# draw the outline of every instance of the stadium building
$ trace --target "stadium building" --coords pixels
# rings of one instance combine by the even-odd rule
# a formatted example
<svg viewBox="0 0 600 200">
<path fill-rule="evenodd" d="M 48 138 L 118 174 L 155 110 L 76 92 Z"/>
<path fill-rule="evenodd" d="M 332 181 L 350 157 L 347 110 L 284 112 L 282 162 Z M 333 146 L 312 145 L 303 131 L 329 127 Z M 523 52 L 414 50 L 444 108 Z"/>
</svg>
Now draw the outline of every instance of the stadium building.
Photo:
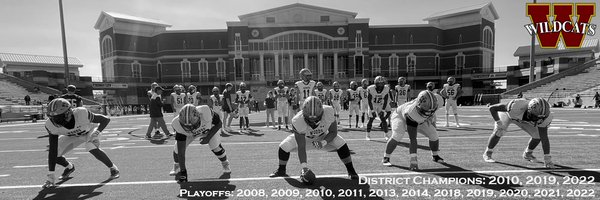
<svg viewBox="0 0 600 200">
<path fill-rule="evenodd" d="M 281 78 L 290 84 L 299 79 L 298 73 L 301 68 L 310 68 L 314 78 L 329 84 L 336 79 L 345 87 L 349 81 L 367 78 L 371 81 L 378 75 L 386 76 L 392 85 L 401 76 L 405 76 L 414 89 L 424 89 L 427 81 L 437 82 L 439 88 L 449 76 L 453 76 L 463 85 L 465 101 L 471 100 L 473 95 L 482 91 L 492 82 L 487 78 L 494 68 L 494 21 L 498 19 L 498 15 L 492 3 L 471 6 L 435 13 L 424 19 L 428 23 L 404 25 L 369 25 L 369 18 L 356 18 L 358 13 L 297 3 L 238 16 L 240 20 L 227 22 L 227 29 L 209 30 L 166 30 L 172 26 L 160 20 L 149 19 L 102 11 L 94 27 L 99 31 L 101 52 L 103 82 L 126 83 L 128 88 L 110 90 L 115 96 L 127 96 L 127 104 L 144 104 L 148 102 L 146 93 L 152 81 L 168 87 L 176 84 L 197 85 L 202 95 L 209 95 L 213 86 L 222 86 L 228 82 L 237 83 L 245 81 L 259 98 Z"/>
</svg>

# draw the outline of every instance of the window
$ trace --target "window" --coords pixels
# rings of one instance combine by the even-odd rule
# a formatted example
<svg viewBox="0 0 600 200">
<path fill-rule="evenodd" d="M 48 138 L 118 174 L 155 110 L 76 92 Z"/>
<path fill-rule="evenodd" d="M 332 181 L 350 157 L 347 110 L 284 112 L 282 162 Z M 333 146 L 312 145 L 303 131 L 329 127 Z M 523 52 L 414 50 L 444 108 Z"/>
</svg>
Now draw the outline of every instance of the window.
<svg viewBox="0 0 600 200">
<path fill-rule="evenodd" d="M 434 64 L 435 69 L 438 74 L 440 70 L 440 65 L 441 65 L 440 61 L 440 57 L 439 54 L 436 54 Z"/>
<path fill-rule="evenodd" d="M 275 79 L 274 68 L 275 70 L 275 65 L 274 58 L 266 58 L 264 59 L 265 65 L 265 75 L 267 80 L 271 80 Z"/>
<path fill-rule="evenodd" d="M 329 22 L 330 20 L 330 16 L 321 16 L 320 19 L 321 22 Z"/>
<path fill-rule="evenodd" d="M 414 53 L 410 53 L 407 57 L 407 72 L 415 72 L 416 70 L 416 55 L 415 57 Z"/>
<path fill-rule="evenodd" d="M 217 69 L 217 76 L 220 78 L 225 78 L 226 65 L 225 61 L 221 58 L 220 58 L 216 61 Z"/>
<path fill-rule="evenodd" d="M 157 63 L 157 75 L 159 82 L 162 82 L 162 64 L 159 60 Z"/>
<path fill-rule="evenodd" d="M 356 56 L 354 57 L 355 63 L 355 74 L 358 75 L 362 75 L 363 73 L 363 56 Z"/>
<path fill-rule="evenodd" d="M 389 64 L 390 68 L 389 69 L 390 75 L 388 76 L 392 77 L 396 77 L 398 76 L 398 72 L 399 56 L 395 55 L 397 54 L 392 54 L 389 58 Z"/>
<path fill-rule="evenodd" d="M 413 44 L 414 42 L 412 33 L 409 38 L 409 44 Z"/>
<path fill-rule="evenodd" d="M 494 42 L 493 37 L 493 32 L 491 28 L 492 27 L 486 26 L 483 30 L 483 44 L 484 48 L 488 48 L 493 49 Z"/>
<path fill-rule="evenodd" d="M 463 43 L 463 39 L 462 34 L 459 34 L 459 39 L 458 43 L 460 44 Z"/>
<path fill-rule="evenodd" d="M 327 78 L 333 78 L 333 67 L 334 61 L 332 56 L 325 56 L 324 54 L 323 59 L 323 69 L 324 77 Z"/>
<path fill-rule="evenodd" d="M 133 78 L 140 78 L 141 80 L 141 65 L 136 59 L 131 65 L 131 69 L 132 73 L 131 73 Z"/>
<path fill-rule="evenodd" d="M 275 17 L 266 17 L 266 23 L 275 23 Z"/>
<path fill-rule="evenodd" d="M 381 71 L 381 57 L 377 54 L 376 54 L 372 57 L 371 62 L 373 72 L 373 76 L 375 76 L 380 75 Z"/>
<path fill-rule="evenodd" d="M 392 44 L 395 44 L 396 42 L 396 38 L 395 33 L 392 38 Z"/>
<path fill-rule="evenodd" d="M 200 42 L 200 49 L 204 49 L 204 43 L 202 39 Z"/>
<path fill-rule="evenodd" d="M 113 55 L 113 47 L 112 38 L 108 35 L 104 37 L 101 43 L 101 57 L 102 59 L 107 58 Z"/>
<path fill-rule="evenodd" d="M 465 68 L 465 56 L 461 51 L 459 54 L 455 56 L 455 69 L 457 70 Z"/>
<path fill-rule="evenodd" d="M 183 78 L 191 78 L 191 71 L 190 62 L 186 59 L 184 59 L 181 63 L 180 61 L 182 79 Z"/>
<path fill-rule="evenodd" d="M 378 36 L 376 35 L 374 40 L 374 44 L 377 45 L 378 43 Z"/>
<path fill-rule="evenodd" d="M 237 53 L 238 52 L 242 51 L 242 44 L 241 40 L 240 33 L 235 33 L 234 49 Z"/>
<path fill-rule="evenodd" d="M 198 62 L 199 65 L 199 69 L 200 81 L 209 81 L 208 62 L 205 58 L 203 58 Z"/>
<path fill-rule="evenodd" d="M 363 42 L 361 30 L 357 30 L 356 33 L 355 43 L 355 47 L 359 49 L 362 49 L 363 46 L 362 43 Z"/>
<path fill-rule="evenodd" d="M 260 59 L 258 58 L 250 58 L 250 71 L 251 69 L 252 80 L 258 81 L 258 79 L 259 81 L 261 76 L 260 69 Z"/>
</svg>

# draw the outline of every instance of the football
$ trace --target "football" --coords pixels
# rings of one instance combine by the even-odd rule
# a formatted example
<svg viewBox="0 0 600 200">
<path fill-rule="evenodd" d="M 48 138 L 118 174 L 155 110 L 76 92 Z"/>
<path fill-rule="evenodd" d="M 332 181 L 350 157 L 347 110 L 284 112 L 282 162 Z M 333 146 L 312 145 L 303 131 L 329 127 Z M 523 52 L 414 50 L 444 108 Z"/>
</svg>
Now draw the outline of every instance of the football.
<svg viewBox="0 0 600 200">
<path fill-rule="evenodd" d="M 316 175 L 311 171 L 313 170 L 307 169 L 306 171 L 304 170 L 301 171 L 300 180 L 306 185 L 312 185 L 316 180 Z"/>
</svg>

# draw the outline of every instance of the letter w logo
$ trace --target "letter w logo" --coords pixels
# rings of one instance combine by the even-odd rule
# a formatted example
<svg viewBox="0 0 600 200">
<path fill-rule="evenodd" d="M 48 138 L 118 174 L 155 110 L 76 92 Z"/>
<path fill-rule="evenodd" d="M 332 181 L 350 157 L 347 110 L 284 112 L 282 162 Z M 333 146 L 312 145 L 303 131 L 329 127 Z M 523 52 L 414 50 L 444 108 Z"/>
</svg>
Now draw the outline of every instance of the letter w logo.
<svg viewBox="0 0 600 200">
<path fill-rule="evenodd" d="M 527 16 L 529 16 L 533 24 L 525 26 L 533 34 L 537 34 L 538 40 L 542 48 L 556 48 L 559 41 L 559 37 L 563 39 L 566 48 L 577 48 L 581 47 L 588 26 L 591 21 L 591 17 L 595 16 L 595 3 L 589 3 L 573 4 L 565 3 L 552 4 L 553 14 L 551 10 L 551 4 L 527 4 Z M 574 7 L 577 18 L 577 22 L 573 22 L 572 18 Z M 553 16 L 554 20 L 552 23 L 549 19 L 549 16 Z"/>
</svg>

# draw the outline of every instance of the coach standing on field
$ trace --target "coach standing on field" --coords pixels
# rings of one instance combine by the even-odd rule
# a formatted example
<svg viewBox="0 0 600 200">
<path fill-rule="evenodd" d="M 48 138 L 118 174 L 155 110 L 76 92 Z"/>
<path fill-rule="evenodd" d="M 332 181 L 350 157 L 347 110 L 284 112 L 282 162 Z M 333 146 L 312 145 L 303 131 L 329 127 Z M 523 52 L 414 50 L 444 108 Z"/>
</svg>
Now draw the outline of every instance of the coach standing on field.
<svg viewBox="0 0 600 200">
<path fill-rule="evenodd" d="M 164 89 L 162 87 L 158 86 L 154 89 L 156 94 L 157 95 L 153 95 L 151 101 L 150 99 L 150 104 L 149 108 L 150 112 L 150 122 L 149 126 L 147 130 L 146 137 L 147 139 L 152 138 L 151 134 L 154 127 L 157 126 L 162 128 L 164 133 L 168 136 L 172 136 L 168 129 L 164 120 L 162 110 L 163 104 L 162 100 L 162 96 L 161 96 Z M 162 137 L 159 132 L 154 136 L 157 137 L 159 136 Z"/>
</svg>

